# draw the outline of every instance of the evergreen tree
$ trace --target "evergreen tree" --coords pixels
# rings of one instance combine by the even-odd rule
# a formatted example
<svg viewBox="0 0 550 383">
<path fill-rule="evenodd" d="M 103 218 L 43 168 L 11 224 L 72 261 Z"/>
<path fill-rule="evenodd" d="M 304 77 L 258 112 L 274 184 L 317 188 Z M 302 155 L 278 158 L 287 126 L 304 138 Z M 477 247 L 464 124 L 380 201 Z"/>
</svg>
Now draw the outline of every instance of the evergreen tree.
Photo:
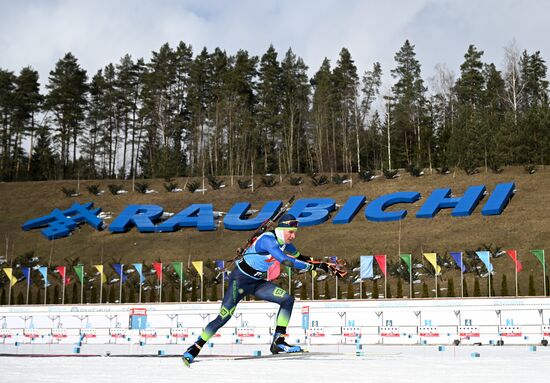
<svg viewBox="0 0 550 383">
<path fill-rule="evenodd" d="M 308 295 L 307 291 L 306 282 L 303 282 L 300 288 L 300 300 L 306 300 L 308 299 Z"/>
<path fill-rule="evenodd" d="M 59 149 L 62 168 L 64 177 L 68 176 L 68 169 L 70 158 L 70 146 L 72 145 L 72 154 L 73 164 L 72 175 L 76 174 L 74 167 L 76 163 L 77 141 L 83 128 L 83 124 L 87 102 L 86 96 L 88 91 L 87 78 L 86 71 L 80 67 L 75 56 L 68 52 L 63 58 L 57 62 L 54 70 L 50 72 L 49 82 L 45 87 L 50 91 L 46 97 L 45 107 L 52 112 L 53 117 L 57 125 L 56 129 L 57 133 L 56 137 L 61 146 Z"/>
<path fill-rule="evenodd" d="M 354 286 L 352 282 L 348 282 L 347 287 L 347 299 L 355 299 L 355 291 Z"/>
<path fill-rule="evenodd" d="M 196 302 L 198 301 L 197 292 L 197 283 L 195 277 L 192 281 L 191 299 L 192 302 Z"/>
<path fill-rule="evenodd" d="M 485 79 L 483 75 L 483 63 L 480 61 L 484 51 L 478 51 L 475 46 L 470 45 L 465 55 L 465 60 L 461 67 L 461 77 L 456 81 L 455 88 L 458 104 L 458 114 L 457 119 L 450 143 L 451 157 L 453 160 L 469 173 L 474 169 L 481 164 L 484 151 L 480 137 L 483 133 L 483 129 L 482 104 L 484 95 L 483 90 L 485 86 Z"/>
<path fill-rule="evenodd" d="M 379 297 L 379 292 L 378 285 L 376 280 L 373 280 L 372 295 L 372 299 L 378 299 Z"/>
<path fill-rule="evenodd" d="M 529 290 L 528 295 L 530 296 L 534 296 L 536 295 L 536 291 L 535 287 L 534 278 L 532 274 L 530 274 L 529 277 Z"/>
<path fill-rule="evenodd" d="M 423 281 L 422 288 L 422 298 L 429 298 L 430 296 L 427 284 L 424 282 Z"/>
<path fill-rule="evenodd" d="M 90 291 L 90 303 L 95 304 L 95 303 L 99 303 L 98 300 L 98 293 L 96 288 L 91 288 Z"/>
<path fill-rule="evenodd" d="M 464 297 L 469 297 L 468 287 L 467 282 L 467 280 L 464 276 L 463 278 L 463 283 Z"/>
<path fill-rule="evenodd" d="M 110 284 L 109 287 L 108 299 L 108 303 L 115 303 L 116 301 L 115 293 L 116 287 L 112 284 Z M 73 292 L 74 294 L 74 289 Z M 76 287 L 76 284 L 75 285 Z"/>
<path fill-rule="evenodd" d="M 134 286 L 132 284 L 129 289 L 129 293 L 127 301 L 129 303 L 136 303 L 136 291 Z"/>
<path fill-rule="evenodd" d="M 507 296 L 509 295 L 507 283 L 507 277 L 505 273 L 502 278 L 501 284 L 501 288 L 500 295 L 503 296 Z"/>
<path fill-rule="evenodd" d="M 396 68 L 391 71 L 392 77 L 397 80 L 392 90 L 396 100 L 392 118 L 394 128 L 394 134 L 397 139 L 392 145 L 392 149 L 398 155 L 391 167 L 395 168 L 406 167 L 412 165 L 421 166 L 427 161 L 426 147 L 422 143 L 430 138 L 431 134 L 425 122 L 425 106 L 426 102 L 425 95 L 426 90 L 421 77 L 421 66 L 418 60 L 412 44 L 407 39 L 394 58 L 397 64 Z"/>
<path fill-rule="evenodd" d="M 212 284 L 211 288 L 210 301 L 212 302 L 216 302 L 218 300 L 218 296 L 217 292 L 218 286 L 216 284 Z"/>
<path fill-rule="evenodd" d="M 324 288 L 324 299 L 329 300 L 327 299 L 331 299 L 330 288 L 328 282 L 329 281 L 325 281 Z"/>
<path fill-rule="evenodd" d="M 34 301 L 34 304 L 43 304 L 43 299 L 41 297 L 41 289 L 38 287 L 37 286 L 36 293 Z"/>
<path fill-rule="evenodd" d="M 176 293 L 174 285 L 172 285 L 170 290 L 169 301 L 170 302 L 177 302 L 176 295 Z M 215 290 L 213 293 L 213 301 L 217 301 L 217 294 Z"/>
<path fill-rule="evenodd" d="M 73 285 L 71 297 L 71 301 L 70 302 L 71 304 L 75 304 L 80 303 L 80 299 L 79 294 L 77 283 L 75 282 Z M 115 301 L 111 301 L 109 302 L 113 302 Z"/>
<path fill-rule="evenodd" d="M 399 298 L 403 298 L 403 295 L 402 282 L 401 278 L 398 278 L 397 283 L 397 288 L 396 297 Z"/>
<path fill-rule="evenodd" d="M 473 296 L 475 297 L 479 297 L 481 296 L 481 292 L 480 288 L 479 279 L 477 278 L 475 278 L 474 285 L 474 292 Z"/>
<path fill-rule="evenodd" d="M 457 296 L 455 294 L 454 280 L 453 278 L 449 278 L 448 280 L 447 287 L 447 297 L 453 297 Z"/>
</svg>

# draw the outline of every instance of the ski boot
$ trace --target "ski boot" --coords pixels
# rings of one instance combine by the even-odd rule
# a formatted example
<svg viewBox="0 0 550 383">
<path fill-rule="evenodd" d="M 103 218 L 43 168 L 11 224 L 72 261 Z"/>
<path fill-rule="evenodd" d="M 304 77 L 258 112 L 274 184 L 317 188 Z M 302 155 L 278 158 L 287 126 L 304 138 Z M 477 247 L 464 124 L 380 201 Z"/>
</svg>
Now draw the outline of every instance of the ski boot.
<svg viewBox="0 0 550 383">
<path fill-rule="evenodd" d="M 182 357 L 182 359 L 184 363 L 187 367 L 189 367 L 201 350 L 203 346 L 206 342 L 199 337 L 199 339 L 185 351 Z"/>
<path fill-rule="evenodd" d="M 304 351 L 300 346 L 296 345 L 289 345 L 285 340 L 284 336 L 281 334 L 276 334 L 270 348 L 271 354 L 288 353 L 299 353 Z"/>
</svg>

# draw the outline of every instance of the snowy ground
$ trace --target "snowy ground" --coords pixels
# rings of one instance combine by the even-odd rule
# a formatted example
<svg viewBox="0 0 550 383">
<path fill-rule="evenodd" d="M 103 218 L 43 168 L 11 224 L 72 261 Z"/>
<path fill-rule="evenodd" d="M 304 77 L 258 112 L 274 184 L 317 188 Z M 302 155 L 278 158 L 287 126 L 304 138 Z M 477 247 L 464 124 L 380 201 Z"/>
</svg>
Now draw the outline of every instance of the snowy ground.
<svg viewBox="0 0 550 383">
<path fill-rule="evenodd" d="M 188 370 L 177 357 L 26 357 L 16 356 L 0 357 L 0 383 L 17 382 L 88 382 L 92 383 L 133 382 L 249 382 L 343 382 L 362 381 L 377 382 L 469 382 L 548 382 L 550 371 L 550 347 L 538 347 L 531 352 L 528 346 L 481 346 L 446 346 L 444 351 L 439 351 L 437 346 L 363 346 L 363 356 L 356 356 L 355 346 L 312 346 L 310 353 L 294 357 L 256 358 L 242 359 L 238 356 L 251 357 L 254 350 L 260 350 L 264 356 L 268 346 L 256 346 L 252 349 L 244 346 L 240 347 L 231 346 L 221 347 L 216 350 L 206 350 Z M 470 357 L 473 352 L 480 353 L 480 358 Z"/>
</svg>

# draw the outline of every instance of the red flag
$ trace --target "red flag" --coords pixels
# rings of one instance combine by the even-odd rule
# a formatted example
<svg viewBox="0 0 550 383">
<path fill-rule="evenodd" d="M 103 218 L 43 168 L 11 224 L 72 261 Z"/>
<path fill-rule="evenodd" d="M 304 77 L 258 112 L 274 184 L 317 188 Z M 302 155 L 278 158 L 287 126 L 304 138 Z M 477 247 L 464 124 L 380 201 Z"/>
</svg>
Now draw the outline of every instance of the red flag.
<svg viewBox="0 0 550 383">
<path fill-rule="evenodd" d="M 386 275 L 386 255 L 375 255 L 374 257 L 378 264 L 384 275 L 385 277 Z"/>
<path fill-rule="evenodd" d="M 517 258 L 517 251 L 515 250 L 506 250 L 507 254 L 512 258 L 515 263 L 516 267 L 516 271 L 518 272 L 522 271 L 523 267 L 522 265 Z"/>
<path fill-rule="evenodd" d="M 157 276 L 158 279 L 162 280 L 162 263 L 156 262 L 155 261 L 152 265 L 156 272 Z"/>
<path fill-rule="evenodd" d="M 274 280 L 278 278 L 280 274 L 280 264 L 278 261 L 274 261 L 270 266 L 267 272 L 267 280 L 272 281 L 270 280 Z"/>
<path fill-rule="evenodd" d="M 56 270 L 60 275 L 65 284 L 66 284 L 65 276 L 66 274 L 66 267 L 64 266 L 58 266 L 57 265 Z"/>
</svg>

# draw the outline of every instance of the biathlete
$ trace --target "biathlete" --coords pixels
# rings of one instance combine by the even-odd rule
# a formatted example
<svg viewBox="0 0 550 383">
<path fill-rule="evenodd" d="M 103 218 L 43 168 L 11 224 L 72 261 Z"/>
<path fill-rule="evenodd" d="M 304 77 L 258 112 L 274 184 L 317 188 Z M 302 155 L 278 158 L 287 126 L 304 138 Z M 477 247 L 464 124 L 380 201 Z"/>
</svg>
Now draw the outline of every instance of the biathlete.
<svg viewBox="0 0 550 383">
<path fill-rule="evenodd" d="M 285 340 L 284 335 L 291 316 L 294 301 L 294 297 L 277 285 L 265 279 L 269 268 L 273 262 L 277 261 L 284 265 L 300 270 L 308 270 L 319 269 L 329 272 L 329 264 L 322 262 L 309 263 L 313 260 L 301 254 L 292 243 L 296 236 L 298 225 L 297 219 L 292 214 L 284 214 L 279 220 L 275 230 L 262 233 L 236 263 L 234 270 L 230 273 L 228 286 L 224 295 L 219 315 L 205 327 L 202 333 L 194 344 L 189 347 L 183 355 L 184 362 L 188 365 L 197 357 L 201 349 L 216 332 L 228 322 L 240 300 L 246 295 L 253 295 L 257 298 L 276 303 L 280 306 L 277 316 L 277 324 L 270 349 L 273 354 L 302 352 L 301 346 L 289 345 Z"/>
</svg>

